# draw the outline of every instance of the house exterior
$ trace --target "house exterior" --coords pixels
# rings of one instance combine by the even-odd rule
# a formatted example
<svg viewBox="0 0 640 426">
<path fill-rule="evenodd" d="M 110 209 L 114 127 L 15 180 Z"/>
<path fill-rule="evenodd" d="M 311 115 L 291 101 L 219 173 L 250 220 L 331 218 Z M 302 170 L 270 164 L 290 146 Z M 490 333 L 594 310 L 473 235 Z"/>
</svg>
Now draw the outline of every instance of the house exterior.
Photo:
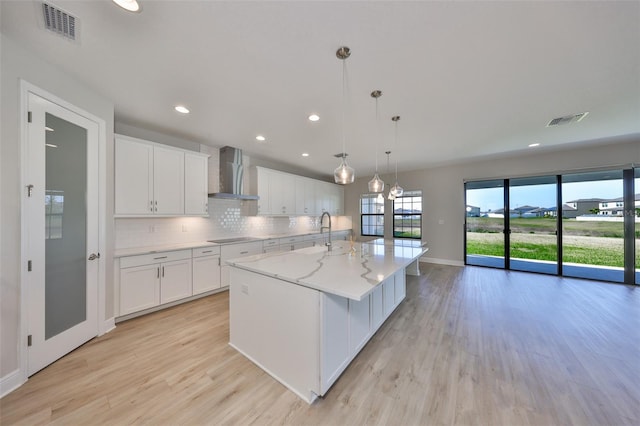
<svg viewBox="0 0 640 426">
<path fill-rule="evenodd" d="M 470 205 L 466 205 L 466 216 L 469 217 L 480 217 L 481 213 L 480 212 L 480 207 Z"/>
<path fill-rule="evenodd" d="M 562 217 L 565 218 L 575 218 L 579 216 L 577 208 L 570 204 L 567 203 L 562 205 Z M 553 217 L 557 217 L 557 209 L 555 206 L 548 209 L 548 214 Z"/>
<path fill-rule="evenodd" d="M 623 197 L 619 197 L 614 199 L 604 200 L 599 203 L 598 210 L 599 208 L 598 215 L 611 216 L 624 216 L 624 202 Z M 634 208 L 636 209 L 640 208 L 640 194 L 635 194 L 634 201 Z"/>
<path fill-rule="evenodd" d="M 600 203 L 607 200 L 600 198 L 590 198 L 588 199 L 580 199 L 569 201 L 565 204 L 572 207 L 576 212 L 575 216 L 565 216 L 563 207 L 563 217 L 575 217 L 583 215 L 594 214 L 592 210 L 600 208 Z"/>
</svg>

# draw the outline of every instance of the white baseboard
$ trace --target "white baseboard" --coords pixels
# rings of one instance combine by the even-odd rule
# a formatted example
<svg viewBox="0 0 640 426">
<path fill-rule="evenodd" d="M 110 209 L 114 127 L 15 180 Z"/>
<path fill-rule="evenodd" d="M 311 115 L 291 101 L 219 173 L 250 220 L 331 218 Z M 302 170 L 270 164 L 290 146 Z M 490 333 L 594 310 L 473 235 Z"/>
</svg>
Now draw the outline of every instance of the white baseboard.
<svg viewBox="0 0 640 426">
<path fill-rule="evenodd" d="M 21 370 L 17 369 L 5 376 L 0 378 L 0 398 L 3 397 L 14 390 L 21 386 L 24 382 L 21 377 L 20 371 Z"/>
<path fill-rule="evenodd" d="M 115 329 L 116 327 L 115 323 L 115 319 L 116 318 L 112 317 L 100 323 L 99 328 L 99 333 L 98 335 L 100 336 L 109 332 Z"/>
<path fill-rule="evenodd" d="M 455 260 L 445 259 L 440 259 L 428 257 L 421 257 L 420 260 L 421 262 L 437 264 L 453 266 L 465 267 L 464 262 Z"/>
</svg>

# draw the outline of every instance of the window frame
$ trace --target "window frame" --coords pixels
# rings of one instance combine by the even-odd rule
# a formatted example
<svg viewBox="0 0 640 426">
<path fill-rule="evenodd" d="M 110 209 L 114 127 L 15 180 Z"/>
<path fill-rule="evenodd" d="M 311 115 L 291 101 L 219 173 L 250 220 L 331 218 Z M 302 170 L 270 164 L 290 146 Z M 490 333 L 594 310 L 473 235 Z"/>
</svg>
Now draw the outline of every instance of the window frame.
<svg viewBox="0 0 640 426">
<path fill-rule="evenodd" d="M 361 194 L 360 199 L 360 214 L 361 218 L 360 223 L 360 236 L 384 237 L 385 208 L 384 201 L 380 204 L 376 202 L 379 194 L 375 193 L 368 193 L 366 194 Z M 381 233 L 364 233 L 365 227 L 364 225 L 365 217 L 369 218 L 376 217 L 382 222 L 379 224 L 367 225 L 367 228 L 372 227 Z M 363 201 L 369 200 L 369 207 L 380 205 L 381 206 L 380 211 L 373 213 L 363 213 L 364 210 Z"/>
<path fill-rule="evenodd" d="M 393 202 L 392 215 L 393 213 L 392 224 L 392 232 L 393 238 L 404 239 L 409 239 L 422 240 L 422 227 L 423 203 L 422 190 L 413 190 L 409 191 L 405 190 L 402 196 L 396 198 Z M 420 198 L 420 213 L 415 213 L 413 208 L 412 213 L 396 215 L 396 201 L 404 198 Z M 409 215 L 411 217 L 409 226 L 408 227 L 411 231 L 416 229 L 419 231 L 416 237 L 413 232 L 410 232 L 411 236 L 396 236 L 396 216 L 400 216 L 405 218 Z M 412 223 L 415 218 L 419 218 L 418 225 L 413 225 Z M 410 203 L 413 207 L 417 202 L 411 199 Z M 402 228 L 408 228 L 403 223 Z M 407 203 L 404 200 L 403 203 Z M 400 219 L 405 220 L 407 219 Z"/>
</svg>

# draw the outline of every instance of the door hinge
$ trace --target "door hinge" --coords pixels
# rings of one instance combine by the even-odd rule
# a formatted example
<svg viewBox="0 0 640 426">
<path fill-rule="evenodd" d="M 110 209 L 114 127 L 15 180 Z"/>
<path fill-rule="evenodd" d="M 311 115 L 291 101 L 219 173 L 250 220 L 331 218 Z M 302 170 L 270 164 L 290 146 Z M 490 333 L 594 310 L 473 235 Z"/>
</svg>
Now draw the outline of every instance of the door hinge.
<svg viewBox="0 0 640 426">
<path fill-rule="evenodd" d="M 30 260 L 28 260 L 27 271 L 30 272 L 32 271 L 32 261 Z"/>
<path fill-rule="evenodd" d="M 32 123 L 32 112 L 30 111 L 28 111 L 27 117 L 27 121 L 28 123 Z"/>
<path fill-rule="evenodd" d="M 28 335 L 27 338 L 27 346 L 30 347 L 32 346 L 32 335 Z"/>
</svg>

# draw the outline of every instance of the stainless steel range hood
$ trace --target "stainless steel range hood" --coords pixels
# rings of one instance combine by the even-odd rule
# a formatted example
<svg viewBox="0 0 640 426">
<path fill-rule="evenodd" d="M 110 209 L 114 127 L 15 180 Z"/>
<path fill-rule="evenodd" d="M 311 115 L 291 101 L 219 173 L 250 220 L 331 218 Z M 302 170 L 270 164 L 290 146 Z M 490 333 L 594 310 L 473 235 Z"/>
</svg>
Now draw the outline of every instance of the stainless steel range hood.
<svg viewBox="0 0 640 426">
<path fill-rule="evenodd" d="M 226 146 L 220 149 L 219 158 L 219 172 L 220 192 L 208 194 L 211 197 L 228 199 L 251 200 L 258 200 L 259 196 L 245 194 L 243 185 L 244 175 L 243 157 L 241 149 Z"/>
</svg>

